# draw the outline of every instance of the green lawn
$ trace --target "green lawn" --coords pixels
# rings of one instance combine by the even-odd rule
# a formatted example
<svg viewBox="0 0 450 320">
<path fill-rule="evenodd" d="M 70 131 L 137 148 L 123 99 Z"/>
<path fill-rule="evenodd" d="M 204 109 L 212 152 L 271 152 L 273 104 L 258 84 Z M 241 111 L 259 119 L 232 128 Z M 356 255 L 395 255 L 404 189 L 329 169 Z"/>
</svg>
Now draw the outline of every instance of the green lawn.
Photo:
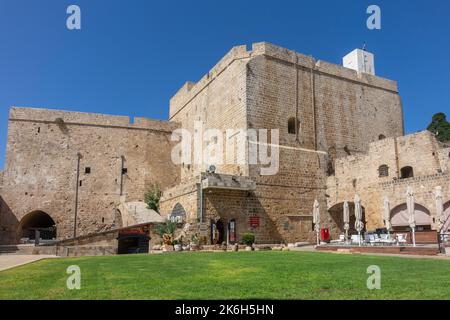
<svg viewBox="0 0 450 320">
<path fill-rule="evenodd" d="M 0 272 L 0 299 L 450 299 L 450 260 L 415 259 L 356 255 L 343 255 L 322 253 L 290 252 L 239 252 L 237 253 L 194 253 L 75 258 L 45 260 L 10 270 Z M 67 290 L 66 285 L 66 268 L 71 265 L 78 265 L 81 269 L 81 290 Z M 367 268 L 371 265 L 378 265 L 381 269 L 381 290 L 368 290 L 366 283 L 368 277 Z"/>
</svg>

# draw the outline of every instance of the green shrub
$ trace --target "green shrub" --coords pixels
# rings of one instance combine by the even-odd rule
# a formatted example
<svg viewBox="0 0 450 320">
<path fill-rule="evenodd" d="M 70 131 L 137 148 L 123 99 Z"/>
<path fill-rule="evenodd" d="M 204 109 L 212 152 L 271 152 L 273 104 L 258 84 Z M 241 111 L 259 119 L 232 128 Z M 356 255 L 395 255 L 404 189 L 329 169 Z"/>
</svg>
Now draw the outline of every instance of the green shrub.
<svg viewBox="0 0 450 320">
<path fill-rule="evenodd" d="M 250 246 L 252 246 L 254 244 L 255 240 L 255 235 L 252 233 L 244 233 L 242 236 L 242 241 L 245 245 Z"/>
<path fill-rule="evenodd" d="M 164 222 L 157 225 L 155 229 L 155 232 L 161 237 L 162 237 L 166 234 L 171 235 L 173 238 L 174 236 L 177 225 L 169 219 Z"/>
<path fill-rule="evenodd" d="M 158 185 L 154 185 L 152 189 L 144 194 L 144 201 L 147 205 L 147 208 L 159 212 L 159 204 L 161 196 L 161 191 Z"/>
</svg>

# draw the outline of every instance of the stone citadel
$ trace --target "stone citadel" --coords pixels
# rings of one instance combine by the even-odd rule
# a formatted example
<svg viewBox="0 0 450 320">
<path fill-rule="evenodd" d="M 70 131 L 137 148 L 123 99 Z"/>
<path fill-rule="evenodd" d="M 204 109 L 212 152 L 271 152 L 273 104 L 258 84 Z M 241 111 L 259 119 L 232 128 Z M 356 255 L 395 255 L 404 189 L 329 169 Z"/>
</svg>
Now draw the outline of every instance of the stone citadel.
<svg viewBox="0 0 450 320">
<path fill-rule="evenodd" d="M 365 67 L 364 72 L 325 62 L 267 43 L 255 43 L 250 50 L 245 46 L 234 47 L 198 82 L 187 82 L 171 99 L 168 121 L 105 115 L 42 109 L 12 107 L 9 114 L 7 152 L 4 171 L 0 173 L 0 244 L 16 244 L 33 236 L 34 229 L 54 227 L 52 237 L 61 240 L 147 223 L 158 223 L 169 217 L 175 217 L 186 224 L 187 232 L 199 234 L 203 244 L 240 242 L 242 233 L 250 231 L 256 234 L 256 243 L 313 242 L 315 238 L 312 217 L 312 209 L 315 198 L 320 202 L 322 225 L 330 228 L 334 238 L 342 232 L 342 206 L 345 201 L 351 202 L 356 193 L 360 195 L 364 212 L 365 229 L 369 230 L 383 226 L 382 214 L 383 197 L 391 198 L 394 229 L 404 230 L 405 193 L 408 185 L 413 188 L 417 199 L 418 231 L 425 234 L 439 231 L 435 203 L 436 188 L 442 188 L 445 214 L 450 217 L 450 148 L 436 140 L 432 133 L 425 132 L 404 136 L 403 109 L 396 82 L 376 76 Z M 279 140 L 275 147 L 280 159 L 276 175 L 261 175 L 260 165 L 251 163 L 247 153 L 242 161 L 214 165 L 176 164 L 172 161 L 172 151 L 177 143 L 172 136 L 180 128 L 194 133 L 196 121 L 206 129 L 215 129 L 222 133 L 221 141 L 229 141 L 226 130 L 275 129 L 279 130 Z M 156 184 L 163 190 L 159 213 L 145 208 L 144 194 Z"/>
</svg>

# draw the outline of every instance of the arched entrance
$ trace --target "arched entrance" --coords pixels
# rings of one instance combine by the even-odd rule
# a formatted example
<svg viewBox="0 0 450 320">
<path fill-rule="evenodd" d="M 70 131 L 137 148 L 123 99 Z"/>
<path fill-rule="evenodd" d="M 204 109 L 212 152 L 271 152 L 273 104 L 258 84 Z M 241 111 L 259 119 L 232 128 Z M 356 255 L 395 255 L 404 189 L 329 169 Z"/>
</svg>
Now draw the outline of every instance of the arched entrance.
<svg viewBox="0 0 450 320">
<path fill-rule="evenodd" d="M 335 205 L 328 210 L 337 228 L 342 235 L 345 232 L 344 227 L 343 216 L 343 212 L 344 202 Z M 355 228 L 355 224 L 356 220 L 354 212 L 355 206 L 353 202 L 348 202 L 350 219 L 349 226 L 349 235 L 358 234 L 357 230 Z M 365 208 L 362 206 L 362 221 L 364 224 L 364 228 L 362 232 L 365 232 L 366 228 Z"/>
<path fill-rule="evenodd" d="M 39 235 L 39 239 L 44 240 L 56 240 L 57 236 L 57 232 L 56 225 L 55 221 L 46 213 L 42 211 L 33 211 L 24 217 L 19 224 L 18 231 L 18 236 L 19 240 L 28 241 L 33 241 L 36 239 L 36 235 Z"/>
<path fill-rule="evenodd" d="M 406 203 L 405 203 L 398 206 L 391 210 L 391 223 L 394 231 L 410 231 L 409 222 L 409 216 L 407 211 L 407 207 Z M 415 205 L 415 209 L 416 231 L 426 231 L 431 230 L 432 221 L 429 210 L 423 206 L 416 203 Z"/>
</svg>

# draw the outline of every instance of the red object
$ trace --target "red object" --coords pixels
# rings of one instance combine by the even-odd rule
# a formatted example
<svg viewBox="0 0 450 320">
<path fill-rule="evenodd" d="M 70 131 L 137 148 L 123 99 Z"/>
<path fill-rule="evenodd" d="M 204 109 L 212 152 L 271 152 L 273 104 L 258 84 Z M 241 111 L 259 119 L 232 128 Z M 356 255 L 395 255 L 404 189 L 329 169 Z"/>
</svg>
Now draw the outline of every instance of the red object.
<svg viewBox="0 0 450 320">
<path fill-rule="evenodd" d="M 330 238 L 329 229 L 327 228 L 321 228 L 320 232 L 321 240 L 321 241 L 326 242 L 330 242 Z"/>
<path fill-rule="evenodd" d="M 253 228 L 258 228 L 260 225 L 260 220 L 259 216 L 254 216 L 250 217 L 250 227 Z"/>
</svg>

